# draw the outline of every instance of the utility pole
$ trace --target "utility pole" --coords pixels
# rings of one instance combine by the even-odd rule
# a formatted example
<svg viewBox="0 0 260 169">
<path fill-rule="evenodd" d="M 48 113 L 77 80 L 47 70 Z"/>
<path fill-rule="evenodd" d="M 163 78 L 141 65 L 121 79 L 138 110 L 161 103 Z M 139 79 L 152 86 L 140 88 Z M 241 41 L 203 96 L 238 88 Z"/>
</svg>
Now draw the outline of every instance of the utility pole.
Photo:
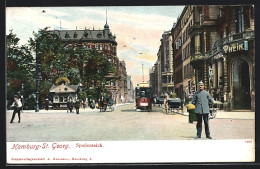
<svg viewBox="0 0 260 169">
<path fill-rule="evenodd" d="M 143 62 L 142 64 L 142 69 L 143 79 L 143 83 L 144 81 L 144 75 L 143 66 Z"/>
</svg>

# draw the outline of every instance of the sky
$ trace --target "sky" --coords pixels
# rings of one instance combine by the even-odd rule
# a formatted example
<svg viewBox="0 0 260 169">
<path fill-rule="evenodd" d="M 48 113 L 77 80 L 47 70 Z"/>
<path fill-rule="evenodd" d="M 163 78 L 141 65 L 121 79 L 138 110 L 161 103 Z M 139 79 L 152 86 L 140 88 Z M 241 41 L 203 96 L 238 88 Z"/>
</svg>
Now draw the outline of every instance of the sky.
<svg viewBox="0 0 260 169">
<path fill-rule="evenodd" d="M 132 81 L 134 85 L 143 81 L 148 83 L 149 77 L 149 71 L 156 61 L 162 35 L 166 31 L 171 30 L 173 23 L 177 21 L 177 17 L 180 16 L 184 6 L 104 6 L 100 6 L 82 7 L 6 7 L 6 34 L 9 34 L 9 29 L 20 38 L 20 44 L 26 44 L 30 37 L 33 37 L 33 32 L 37 32 L 38 30 L 49 26 L 51 31 L 52 29 L 61 30 L 82 30 L 86 28 L 89 29 L 102 30 L 106 22 L 106 10 L 107 12 L 107 22 L 113 35 L 116 35 L 116 40 L 118 44 L 117 49 L 117 55 L 120 61 L 125 61 L 126 65 L 127 74 L 131 76 Z"/>
</svg>

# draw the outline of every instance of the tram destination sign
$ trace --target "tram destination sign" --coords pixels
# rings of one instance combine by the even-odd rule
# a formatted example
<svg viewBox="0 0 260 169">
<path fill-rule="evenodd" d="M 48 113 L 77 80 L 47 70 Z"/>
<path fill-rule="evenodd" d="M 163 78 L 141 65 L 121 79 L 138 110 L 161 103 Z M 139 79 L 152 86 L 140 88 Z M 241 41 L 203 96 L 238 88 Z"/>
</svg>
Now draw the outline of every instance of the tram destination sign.
<svg viewBox="0 0 260 169">
<path fill-rule="evenodd" d="M 234 43 L 226 45 L 223 46 L 223 50 L 222 53 L 225 54 L 229 53 L 236 52 L 244 50 L 248 50 L 248 41 L 244 41 L 242 42 Z"/>
</svg>

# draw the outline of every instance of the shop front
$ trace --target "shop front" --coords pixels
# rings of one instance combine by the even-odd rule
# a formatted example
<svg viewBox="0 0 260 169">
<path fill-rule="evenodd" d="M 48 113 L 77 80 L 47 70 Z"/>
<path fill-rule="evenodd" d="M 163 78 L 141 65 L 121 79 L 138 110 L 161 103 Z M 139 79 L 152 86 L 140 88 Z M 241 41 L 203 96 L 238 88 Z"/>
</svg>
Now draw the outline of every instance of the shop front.
<svg viewBox="0 0 260 169">
<path fill-rule="evenodd" d="M 224 103 L 224 109 L 229 111 L 233 111 L 246 110 L 255 111 L 255 61 L 254 32 L 246 32 L 242 34 L 240 32 L 240 38 L 234 38 L 239 36 L 236 34 L 232 35 L 222 40 L 222 42 L 217 46 L 210 51 L 207 61 L 208 62 L 209 78 L 209 90 L 215 100 L 218 100 Z"/>
</svg>

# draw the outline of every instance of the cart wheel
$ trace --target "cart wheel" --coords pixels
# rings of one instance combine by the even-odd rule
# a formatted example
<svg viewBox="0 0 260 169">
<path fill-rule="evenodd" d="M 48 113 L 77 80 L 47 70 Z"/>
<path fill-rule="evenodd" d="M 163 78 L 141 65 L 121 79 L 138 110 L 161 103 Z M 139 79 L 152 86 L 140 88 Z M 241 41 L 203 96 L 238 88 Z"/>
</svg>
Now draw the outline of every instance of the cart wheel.
<svg viewBox="0 0 260 169">
<path fill-rule="evenodd" d="M 212 110 L 211 115 L 212 119 L 216 117 L 216 110 Z"/>
</svg>

